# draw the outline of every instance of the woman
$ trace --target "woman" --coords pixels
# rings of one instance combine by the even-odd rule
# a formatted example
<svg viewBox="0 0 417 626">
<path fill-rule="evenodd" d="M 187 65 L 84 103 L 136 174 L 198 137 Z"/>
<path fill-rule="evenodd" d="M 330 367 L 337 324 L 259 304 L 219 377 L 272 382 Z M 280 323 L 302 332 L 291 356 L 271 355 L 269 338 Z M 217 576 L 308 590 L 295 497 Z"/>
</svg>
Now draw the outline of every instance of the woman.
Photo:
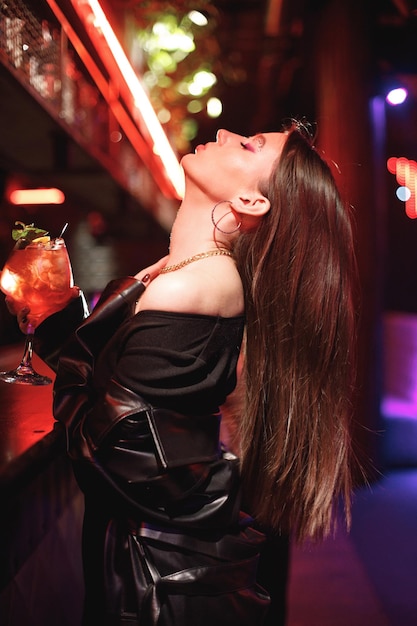
<svg viewBox="0 0 417 626">
<path fill-rule="evenodd" d="M 80 324 L 84 314 L 80 297 L 43 323 L 37 331 L 37 352 L 51 364 L 58 365 L 54 394 L 54 415 L 67 429 L 69 450 L 86 503 L 83 546 L 86 587 L 85 624 L 231 625 L 261 624 L 267 612 L 268 596 L 256 583 L 256 567 L 264 538 L 259 527 L 276 534 L 293 532 L 298 539 L 323 537 L 332 528 L 334 502 L 342 495 L 349 521 L 349 397 L 352 372 L 353 313 L 352 286 L 354 271 L 350 222 L 327 165 L 320 159 L 302 125 L 296 123 L 281 133 L 266 133 L 247 138 L 220 129 L 216 142 L 206 144 L 182 159 L 187 189 L 172 229 L 169 256 L 132 278 L 114 281 L 107 287 L 92 315 Z M 219 408 L 236 385 L 236 367 L 245 330 L 244 381 L 246 398 L 240 424 L 240 461 L 219 446 Z M 59 354 L 54 343 L 54 328 L 66 326 L 69 338 Z"/>
</svg>

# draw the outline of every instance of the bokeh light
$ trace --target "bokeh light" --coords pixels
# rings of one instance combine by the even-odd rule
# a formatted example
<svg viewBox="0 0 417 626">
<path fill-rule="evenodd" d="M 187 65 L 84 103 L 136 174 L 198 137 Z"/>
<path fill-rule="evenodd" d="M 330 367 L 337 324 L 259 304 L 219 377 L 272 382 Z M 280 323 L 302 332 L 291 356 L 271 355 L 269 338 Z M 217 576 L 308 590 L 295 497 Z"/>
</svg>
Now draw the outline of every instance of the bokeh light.
<svg viewBox="0 0 417 626">
<path fill-rule="evenodd" d="M 404 87 L 394 88 L 394 89 L 390 90 L 386 96 L 386 101 L 392 106 L 396 106 L 404 103 L 407 98 L 408 94 L 407 90 Z"/>
</svg>

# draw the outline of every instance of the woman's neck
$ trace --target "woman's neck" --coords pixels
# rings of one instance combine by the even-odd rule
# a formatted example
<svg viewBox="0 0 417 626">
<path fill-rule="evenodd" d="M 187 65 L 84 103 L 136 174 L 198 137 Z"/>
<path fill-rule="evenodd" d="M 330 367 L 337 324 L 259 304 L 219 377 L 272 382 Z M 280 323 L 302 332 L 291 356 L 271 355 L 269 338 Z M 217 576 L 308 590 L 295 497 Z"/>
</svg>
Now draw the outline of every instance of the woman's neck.
<svg viewBox="0 0 417 626">
<path fill-rule="evenodd" d="M 180 208 L 172 228 L 170 239 L 169 262 L 179 262 L 184 258 L 219 248 L 227 249 L 231 249 L 231 242 L 227 241 L 227 237 L 223 236 L 215 239 L 216 233 L 213 227 L 210 216 L 210 209 L 191 207 L 183 203 Z"/>
</svg>

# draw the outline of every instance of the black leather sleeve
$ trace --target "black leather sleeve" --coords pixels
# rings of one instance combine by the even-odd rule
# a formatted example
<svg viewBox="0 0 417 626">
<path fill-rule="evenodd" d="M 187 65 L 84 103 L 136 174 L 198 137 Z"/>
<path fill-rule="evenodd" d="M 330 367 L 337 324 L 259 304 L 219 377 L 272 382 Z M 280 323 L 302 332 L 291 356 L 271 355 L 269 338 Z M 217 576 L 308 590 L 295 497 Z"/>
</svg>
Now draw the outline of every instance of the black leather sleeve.
<svg viewBox="0 0 417 626">
<path fill-rule="evenodd" d="M 82 291 L 80 295 L 69 303 L 64 309 L 50 316 L 37 327 L 34 339 L 34 349 L 37 355 L 45 361 L 52 370 L 57 371 L 58 359 L 62 348 L 76 329 L 89 314 L 88 306 Z"/>
<path fill-rule="evenodd" d="M 54 386 L 54 396 L 53 409 L 55 418 L 66 426 L 70 446 L 73 429 L 91 405 L 95 398 L 95 394 L 92 382 L 92 376 L 95 360 L 100 352 L 119 326 L 128 316 L 133 314 L 136 301 L 145 290 L 145 284 L 132 278 L 125 278 L 112 281 L 105 289 L 92 314 L 80 324 L 59 354 L 59 360 L 56 379 Z"/>
</svg>

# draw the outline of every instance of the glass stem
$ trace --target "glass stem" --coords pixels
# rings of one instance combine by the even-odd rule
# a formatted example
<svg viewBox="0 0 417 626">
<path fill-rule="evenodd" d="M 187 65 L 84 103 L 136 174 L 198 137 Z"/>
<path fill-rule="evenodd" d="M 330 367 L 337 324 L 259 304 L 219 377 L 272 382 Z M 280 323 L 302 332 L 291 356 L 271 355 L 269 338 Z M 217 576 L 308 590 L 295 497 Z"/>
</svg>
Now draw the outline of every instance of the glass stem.
<svg viewBox="0 0 417 626">
<path fill-rule="evenodd" d="M 20 366 L 24 367 L 31 368 L 32 357 L 33 351 L 33 344 L 34 332 L 31 328 L 31 332 L 26 333 L 26 338 L 23 356 L 21 361 Z"/>
</svg>

